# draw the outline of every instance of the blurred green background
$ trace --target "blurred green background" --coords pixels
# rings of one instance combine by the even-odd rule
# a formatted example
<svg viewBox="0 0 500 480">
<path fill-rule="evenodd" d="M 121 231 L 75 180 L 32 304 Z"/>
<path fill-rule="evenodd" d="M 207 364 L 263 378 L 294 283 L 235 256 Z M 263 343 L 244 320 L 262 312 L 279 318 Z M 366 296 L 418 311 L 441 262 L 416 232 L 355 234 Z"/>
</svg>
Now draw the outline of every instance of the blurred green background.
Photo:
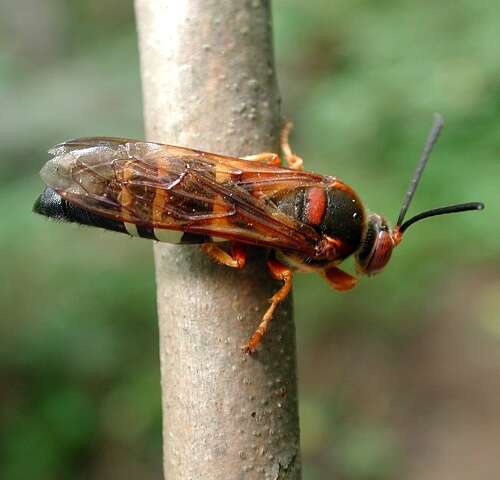
<svg viewBox="0 0 500 480">
<path fill-rule="evenodd" d="M 436 110 L 448 120 L 410 212 L 463 201 L 482 200 L 488 205 L 485 211 L 429 220 L 412 228 L 384 273 L 346 294 L 335 293 L 316 276 L 297 276 L 295 296 L 298 340 L 304 480 L 467 479 L 497 478 L 500 471 L 500 193 L 500 58 L 497 2 L 492 0 L 424 1 L 287 0 L 273 4 L 277 65 L 285 115 L 295 121 L 293 145 L 311 170 L 336 175 L 353 185 L 370 208 L 394 219 Z M 0 279 L 0 479 L 161 479 L 161 419 L 153 265 L 150 243 L 100 231 L 53 223 L 29 213 L 42 185 L 37 172 L 46 160 L 46 148 L 66 138 L 90 135 L 143 137 L 140 82 L 132 3 L 113 0 L 69 2 L 62 0 L 0 0 L 0 247 L 3 255 Z"/>
</svg>

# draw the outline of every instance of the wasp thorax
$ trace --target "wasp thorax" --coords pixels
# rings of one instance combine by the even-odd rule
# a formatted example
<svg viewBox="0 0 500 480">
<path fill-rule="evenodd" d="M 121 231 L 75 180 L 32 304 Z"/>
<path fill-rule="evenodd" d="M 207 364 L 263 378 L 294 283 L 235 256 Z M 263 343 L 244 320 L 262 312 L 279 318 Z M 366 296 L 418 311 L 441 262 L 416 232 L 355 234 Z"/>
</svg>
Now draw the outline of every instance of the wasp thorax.
<svg viewBox="0 0 500 480">
<path fill-rule="evenodd" d="M 281 211 L 291 217 L 314 229 L 323 238 L 317 246 L 317 253 L 316 260 L 335 261 L 342 260 L 355 252 L 361 242 L 365 219 L 365 213 L 362 205 L 356 194 L 346 185 L 337 180 L 329 184 L 309 186 L 302 186 L 283 192 L 271 199 Z"/>
<path fill-rule="evenodd" d="M 382 270 L 388 262 L 390 258 L 395 245 L 390 231 L 386 221 L 379 215 L 373 214 L 368 217 L 367 225 L 361 242 L 361 246 L 356 253 L 356 264 L 358 272 L 363 274 L 370 275 L 376 274 Z"/>
</svg>

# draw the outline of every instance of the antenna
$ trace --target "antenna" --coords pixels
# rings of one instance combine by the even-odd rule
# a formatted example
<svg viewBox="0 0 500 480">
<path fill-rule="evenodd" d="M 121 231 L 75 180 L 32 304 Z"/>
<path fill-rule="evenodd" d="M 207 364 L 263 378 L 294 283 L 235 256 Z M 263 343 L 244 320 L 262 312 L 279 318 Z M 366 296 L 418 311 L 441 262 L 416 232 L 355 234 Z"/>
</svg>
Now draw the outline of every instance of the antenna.
<svg viewBox="0 0 500 480">
<path fill-rule="evenodd" d="M 417 188 L 433 147 L 438 138 L 441 131 L 444 125 L 444 119 L 442 115 L 438 113 L 434 113 L 434 123 L 426 142 L 418 163 L 414 174 L 404 198 L 403 204 L 395 227 L 401 226 L 405 217 Z"/>
<path fill-rule="evenodd" d="M 446 207 L 442 207 L 426 211 L 416 215 L 405 222 L 399 227 L 399 231 L 401 234 L 413 224 L 418 221 L 429 217 L 443 215 L 445 214 L 462 212 L 474 210 L 484 210 L 484 204 L 480 202 L 473 202 L 467 203 L 454 205 Z"/>
<path fill-rule="evenodd" d="M 420 220 L 434 216 L 476 210 L 480 210 L 484 209 L 484 204 L 480 202 L 474 202 L 459 204 L 427 210 L 416 215 L 403 223 L 405 217 L 419 183 L 432 150 L 441 132 L 444 125 L 444 120 L 441 114 L 435 112 L 433 126 L 430 132 L 419 160 L 414 174 L 404 198 L 403 204 L 397 221 L 395 229 L 398 233 L 398 238 L 401 239 L 400 235 L 413 224 Z"/>
</svg>

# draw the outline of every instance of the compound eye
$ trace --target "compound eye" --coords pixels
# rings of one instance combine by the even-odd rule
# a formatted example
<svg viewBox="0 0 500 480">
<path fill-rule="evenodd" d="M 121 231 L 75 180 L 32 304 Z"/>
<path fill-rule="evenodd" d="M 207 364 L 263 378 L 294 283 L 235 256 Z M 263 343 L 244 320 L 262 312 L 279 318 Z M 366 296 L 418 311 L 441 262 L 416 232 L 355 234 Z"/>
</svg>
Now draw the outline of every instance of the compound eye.
<svg viewBox="0 0 500 480">
<path fill-rule="evenodd" d="M 372 254 L 365 268 L 366 273 L 370 275 L 377 273 L 385 267 L 391 257 L 394 244 L 390 234 L 387 229 L 379 231 Z"/>
<path fill-rule="evenodd" d="M 369 262 L 376 245 L 379 231 L 376 224 L 372 222 L 368 222 L 367 230 L 362 240 L 360 248 L 357 254 L 358 261 L 362 265 L 367 265 Z"/>
</svg>

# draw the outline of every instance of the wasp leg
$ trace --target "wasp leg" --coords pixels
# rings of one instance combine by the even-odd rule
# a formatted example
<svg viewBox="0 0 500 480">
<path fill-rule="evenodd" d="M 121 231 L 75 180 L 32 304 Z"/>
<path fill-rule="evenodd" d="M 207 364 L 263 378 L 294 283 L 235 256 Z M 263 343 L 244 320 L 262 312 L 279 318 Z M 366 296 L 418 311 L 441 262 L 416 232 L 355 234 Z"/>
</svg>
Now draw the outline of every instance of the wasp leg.
<svg viewBox="0 0 500 480">
<path fill-rule="evenodd" d="M 304 170 L 303 163 L 303 159 L 297 155 L 292 152 L 289 142 L 289 135 L 293 125 L 292 121 L 287 120 L 284 124 L 281 131 L 280 138 L 280 143 L 282 151 L 284 155 L 289 168 L 295 170 Z"/>
<path fill-rule="evenodd" d="M 345 291 L 349 290 L 353 288 L 357 285 L 357 278 L 351 275 L 336 267 L 329 267 L 323 271 L 323 276 L 332 287 L 336 290 L 341 291 Z"/>
<path fill-rule="evenodd" d="M 245 266 L 247 257 L 246 249 L 240 244 L 235 242 L 231 244 L 231 254 L 230 254 L 215 244 L 213 243 L 205 243 L 200 246 L 203 252 L 213 260 L 223 265 L 234 268 L 241 269 Z"/>
<path fill-rule="evenodd" d="M 286 298 L 290 291 L 292 286 L 292 279 L 293 275 L 290 269 L 275 259 L 272 258 L 268 260 L 268 267 L 273 278 L 284 281 L 282 286 L 271 298 L 271 304 L 265 313 L 260 324 L 246 345 L 242 347 L 244 352 L 251 355 L 254 352 L 261 341 L 273 317 L 274 312 L 278 304 L 282 302 Z"/>
<path fill-rule="evenodd" d="M 278 168 L 281 164 L 281 160 L 279 156 L 277 154 L 268 152 L 264 152 L 262 153 L 246 156 L 241 158 L 248 161 L 256 161 L 270 164 L 271 165 L 278 166 Z"/>
</svg>

